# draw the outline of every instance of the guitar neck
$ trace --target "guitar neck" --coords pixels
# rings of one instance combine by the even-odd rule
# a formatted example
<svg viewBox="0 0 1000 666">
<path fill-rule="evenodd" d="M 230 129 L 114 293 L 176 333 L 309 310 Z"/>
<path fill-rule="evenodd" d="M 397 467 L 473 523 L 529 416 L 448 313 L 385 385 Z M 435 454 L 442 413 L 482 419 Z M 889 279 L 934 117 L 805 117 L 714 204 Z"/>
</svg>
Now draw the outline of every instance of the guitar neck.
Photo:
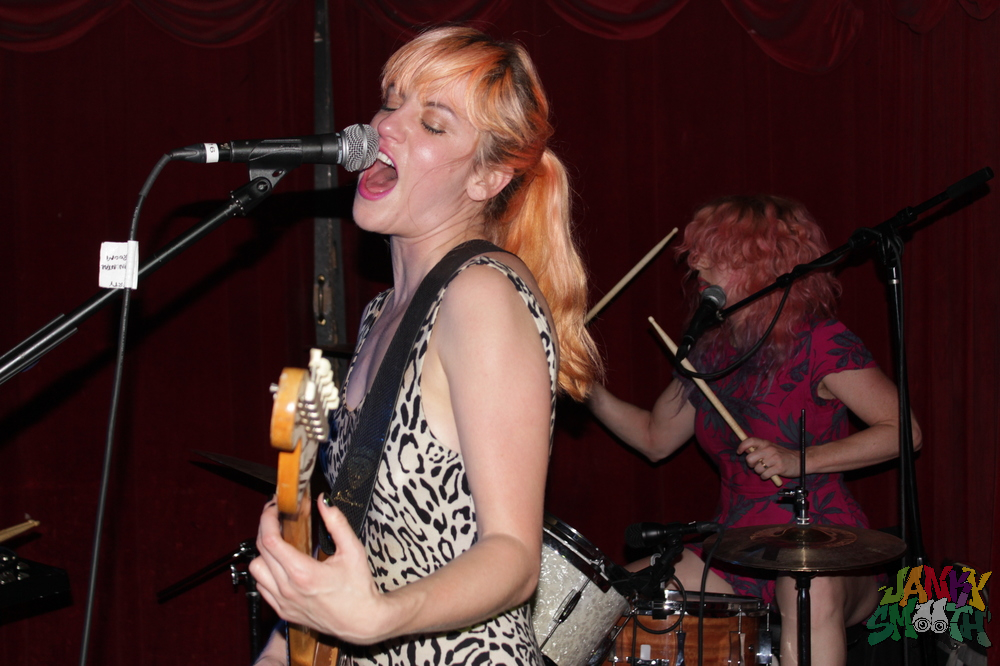
<svg viewBox="0 0 1000 666">
<path fill-rule="evenodd" d="M 282 535 L 285 541 L 301 552 L 312 555 L 311 505 L 310 491 L 306 488 L 300 501 L 297 513 L 293 515 L 282 513 L 281 517 Z"/>
<path fill-rule="evenodd" d="M 328 412 L 337 406 L 338 396 L 332 384 L 332 374 L 329 364 L 318 350 L 312 350 L 309 373 L 297 368 L 285 368 L 277 386 L 271 424 L 271 444 L 280 451 L 279 456 L 276 496 L 284 540 L 304 554 L 312 556 L 312 505 L 309 484 L 317 457 L 319 443 L 329 435 L 327 419 Z M 336 666 L 339 651 L 318 639 L 318 632 L 304 626 L 289 624 L 287 634 L 289 666 Z"/>
</svg>

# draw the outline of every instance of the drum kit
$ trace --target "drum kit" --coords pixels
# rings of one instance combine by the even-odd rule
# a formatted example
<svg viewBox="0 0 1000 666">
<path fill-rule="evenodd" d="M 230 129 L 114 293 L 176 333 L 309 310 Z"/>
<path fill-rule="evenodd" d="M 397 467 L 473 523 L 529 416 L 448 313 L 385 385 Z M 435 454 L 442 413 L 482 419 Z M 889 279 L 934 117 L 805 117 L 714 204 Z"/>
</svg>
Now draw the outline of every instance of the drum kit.
<svg viewBox="0 0 1000 666">
<path fill-rule="evenodd" d="M 674 572 L 670 563 L 682 550 L 679 533 L 660 544 L 660 566 L 649 568 L 659 580 L 634 582 L 635 576 L 610 560 L 574 529 L 548 514 L 545 520 L 542 566 L 532 614 L 533 628 L 546 663 L 561 666 L 594 666 L 605 663 L 625 663 L 635 666 L 676 666 L 684 664 L 740 666 L 771 664 L 774 655 L 771 624 L 772 608 L 760 599 L 735 595 L 690 593 L 666 589 Z M 791 576 L 796 580 L 798 665 L 807 666 L 811 663 L 809 584 L 812 576 L 863 569 L 898 559 L 908 548 L 903 540 L 880 531 L 840 525 L 811 525 L 808 513 L 808 492 L 801 480 L 796 489 L 779 491 L 780 500 L 794 503 L 794 524 L 748 526 L 717 532 L 704 541 L 704 550 L 711 557 L 737 566 L 761 569 Z M 805 413 L 801 419 L 800 480 L 805 479 Z"/>
<path fill-rule="evenodd" d="M 703 665 L 749 666 L 773 663 L 776 609 L 758 598 L 723 594 L 704 594 L 661 588 L 660 594 L 630 594 L 629 573 L 612 561 L 576 530 L 549 514 L 545 519 L 541 575 L 533 602 L 532 625 L 546 663 L 558 666 L 595 666 L 606 663 L 625 663 L 635 666 L 673 666 L 698 663 L 698 643 L 702 644 Z M 899 558 L 906 544 L 894 536 L 873 530 L 843 526 L 785 524 L 737 528 L 705 540 L 706 553 L 717 543 L 715 558 L 736 565 L 786 573 L 806 582 L 812 575 L 862 569 Z M 809 664 L 809 658 L 800 654 L 799 664 Z M 808 635 L 804 644 L 800 632 L 800 645 L 808 650 Z M 800 631 L 809 627 L 800 621 Z"/>
<path fill-rule="evenodd" d="M 707 594 L 700 601 L 697 595 L 663 588 L 658 595 L 637 593 L 639 586 L 630 583 L 629 578 L 634 576 L 610 560 L 577 531 L 551 515 L 545 517 L 541 574 L 533 602 L 532 621 L 537 641 L 547 664 L 561 666 L 594 666 L 605 663 L 626 663 L 638 666 L 671 666 L 696 662 L 696 646 L 702 634 L 704 663 L 741 665 L 766 664 L 771 662 L 771 640 L 769 606 L 758 599 L 724 594 Z M 686 648 L 688 631 L 693 635 Z"/>
</svg>

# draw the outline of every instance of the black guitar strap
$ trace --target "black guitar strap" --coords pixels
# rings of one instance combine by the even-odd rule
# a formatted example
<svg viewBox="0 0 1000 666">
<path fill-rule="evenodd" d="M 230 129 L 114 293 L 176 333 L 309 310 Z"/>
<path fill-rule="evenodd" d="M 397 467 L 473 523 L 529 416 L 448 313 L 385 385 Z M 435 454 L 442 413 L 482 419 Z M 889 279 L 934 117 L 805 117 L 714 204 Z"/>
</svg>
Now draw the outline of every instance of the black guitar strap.
<svg viewBox="0 0 1000 666">
<path fill-rule="evenodd" d="M 332 489 L 326 500 L 329 505 L 336 506 L 344 513 L 358 537 L 364 541 L 362 531 L 373 493 L 378 468 L 389 433 L 392 417 L 406 366 L 420 329 L 441 287 L 448 282 L 460 267 L 475 256 L 489 252 L 504 251 L 491 243 L 477 239 L 456 246 L 437 263 L 420 284 L 397 329 L 365 399 L 352 439 Z M 324 543 L 323 548 L 330 554 L 329 544 Z"/>
</svg>

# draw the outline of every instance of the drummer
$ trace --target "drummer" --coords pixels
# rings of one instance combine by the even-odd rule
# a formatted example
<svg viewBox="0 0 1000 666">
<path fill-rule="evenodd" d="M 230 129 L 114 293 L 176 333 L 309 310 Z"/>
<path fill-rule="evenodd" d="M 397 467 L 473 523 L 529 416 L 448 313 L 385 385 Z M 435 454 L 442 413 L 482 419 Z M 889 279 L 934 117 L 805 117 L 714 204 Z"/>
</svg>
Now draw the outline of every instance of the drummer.
<svg viewBox="0 0 1000 666">
<path fill-rule="evenodd" d="M 863 342 L 834 317 L 840 286 L 830 272 L 813 272 L 795 282 L 773 331 L 755 353 L 736 370 L 709 385 L 749 437 L 742 443 L 691 380 L 676 376 L 649 411 L 623 401 L 598 384 L 587 399 L 591 411 L 619 438 L 655 462 L 672 455 L 693 436 L 719 467 L 722 483 L 715 521 L 727 528 L 794 522 L 793 506 L 780 500 L 772 477 L 799 477 L 799 420 L 804 408 L 807 431 L 806 471 L 811 523 L 869 527 L 867 518 L 845 486 L 842 473 L 890 460 L 898 454 L 898 395 L 896 387 L 877 366 Z M 829 251 L 823 232 L 802 204 L 779 196 L 732 196 L 715 200 L 699 209 L 687 227 L 677 253 L 686 260 L 691 280 L 697 284 L 690 297 L 694 305 L 707 285 L 718 285 L 733 303 L 765 287 L 797 265 L 813 260 Z M 846 660 L 845 628 L 865 620 L 874 610 L 878 600 L 876 579 L 866 575 L 817 576 L 811 583 L 812 664 L 843 664 Z M 775 292 L 743 308 L 701 338 L 689 359 L 703 373 L 727 368 L 765 335 L 782 294 Z M 791 577 L 755 578 L 722 565 L 709 574 L 707 591 L 757 597 L 778 605 L 782 620 L 781 654 L 784 664 L 797 664 L 795 580 Z M 677 576 L 687 589 L 699 589 L 703 564 L 696 553 L 686 549 L 676 565 Z M 867 429 L 849 434 L 848 409 L 867 424 Z M 920 448 L 921 432 L 913 421 L 914 450 Z"/>
</svg>

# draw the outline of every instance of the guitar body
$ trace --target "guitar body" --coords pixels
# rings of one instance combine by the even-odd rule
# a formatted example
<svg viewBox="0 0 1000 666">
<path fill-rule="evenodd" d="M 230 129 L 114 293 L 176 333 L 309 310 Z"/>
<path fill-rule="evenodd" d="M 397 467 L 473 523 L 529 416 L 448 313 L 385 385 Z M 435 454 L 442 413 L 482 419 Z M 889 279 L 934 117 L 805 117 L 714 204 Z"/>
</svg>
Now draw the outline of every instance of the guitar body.
<svg viewBox="0 0 1000 666">
<path fill-rule="evenodd" d="M 310 482 L 318 455 L 319 444 L 329 436 L 327 413 L 339 404 L 336 390 L 333 385 L 330 365 L 319 350 L 312 349 L 308 372 L 298 368 L 285 368 L 280 377 L 272 411 L 270 435 L 272 446 L 279 450 L 276 496 L 284 540 L 309 556 L 313 554 Z M 336 666 L 339 652 L 336 647 L 319 639 L 319 633 L 305 626 L 288 624 L 288 649 L 290 666 Z"/>
</svg>

